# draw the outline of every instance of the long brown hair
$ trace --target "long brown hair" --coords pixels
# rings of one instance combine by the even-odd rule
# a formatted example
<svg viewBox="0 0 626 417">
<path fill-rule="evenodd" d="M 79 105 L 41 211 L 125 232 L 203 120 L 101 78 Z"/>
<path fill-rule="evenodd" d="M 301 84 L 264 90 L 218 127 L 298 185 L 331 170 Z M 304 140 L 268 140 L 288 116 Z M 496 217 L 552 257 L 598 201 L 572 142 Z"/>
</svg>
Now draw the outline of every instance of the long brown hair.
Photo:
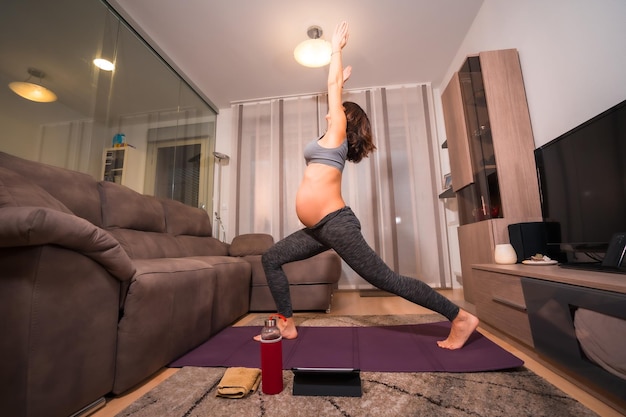
<svg viewBox="0 0 626 417">
<path fill-rule="evenodd" d="M 363 109 L 357 103 L 347 101 L 342 104 L 344 105 L 347 123 L 346 133 L 348 145 L 348 151 L 347 160 L 357 163 L 376 149 L 373 140 L 369 118 Z"/>
</svg>

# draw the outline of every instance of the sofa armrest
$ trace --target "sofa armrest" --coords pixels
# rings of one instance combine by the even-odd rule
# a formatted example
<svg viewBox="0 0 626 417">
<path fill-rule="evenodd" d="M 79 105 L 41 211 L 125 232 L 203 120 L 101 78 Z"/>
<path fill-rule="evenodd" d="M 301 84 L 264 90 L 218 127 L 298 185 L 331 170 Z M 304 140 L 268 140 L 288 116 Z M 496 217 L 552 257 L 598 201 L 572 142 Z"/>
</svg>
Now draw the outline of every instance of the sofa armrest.
<svg viewBox="0 0 626 417">
<path fill-rule="evenodd" d="M 235 237 L 231 243 L 229 249 L 229 254 L 232 256 L 238 256 L 238 257 L 250 255 L 260 255 L 267 251 L 274 243 L 273 237 L 268 234 L 258 233 L 256 234 L 245 234 Z"/>
<path fill-rule="evenodd" d="M 132 262 L 117 240 L 107 232 L 84 219 L 74 215 L 43 207 L 5 207 L 0 209 L 0 247 L 36 246 L 50 244 L 67 248 L 83 254 L 102 265 L 106 270 L 121 281 L 126 281 L 131 279 L 135 272 L 135 268 Z"/>
</svg>

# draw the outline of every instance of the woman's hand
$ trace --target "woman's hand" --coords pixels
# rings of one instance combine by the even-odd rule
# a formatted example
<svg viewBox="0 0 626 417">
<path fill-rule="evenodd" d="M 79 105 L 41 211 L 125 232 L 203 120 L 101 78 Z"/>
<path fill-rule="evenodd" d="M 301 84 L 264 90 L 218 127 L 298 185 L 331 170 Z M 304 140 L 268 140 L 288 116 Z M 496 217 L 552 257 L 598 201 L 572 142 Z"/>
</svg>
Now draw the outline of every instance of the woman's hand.
<svg viewBox="0 0 626 417">
<path fill-rule="evenodd" d="M 348 23 L 344 21 L 337 25 L 332 37 L 332 52 L 328 75 L 328 106 L 329 110 L 327 118 L 328 122 L 328 129 L 322 140 L 331 147 L 338 147 L 346 137 L 346 128 L 347 124 L 345 112 L 342 103 L 342 93 L 343 83 L 350 77 L 352 68 L 349 65 L 343 68 L 341 52 L 342 48 L 346 45 L 348 37 Z"/>
<path fill-rule="evenodd" d="M 339 23 L 335 29 L 332 39 L 331 46 L 332 44 L 332 52 L 340 52 L 346 44 L 349 36 L 348 29 L 348 25 L 346 21 L 342 21 L 344 22 Z"/>
<path fill-rule="evenodd" d="M 346 66 L 343 70 L 343 81 L 344 85 L 345 83 L 349 78 L 351 74 L 352 70 L 352 67 L 350 66 Z"/>
</svg>

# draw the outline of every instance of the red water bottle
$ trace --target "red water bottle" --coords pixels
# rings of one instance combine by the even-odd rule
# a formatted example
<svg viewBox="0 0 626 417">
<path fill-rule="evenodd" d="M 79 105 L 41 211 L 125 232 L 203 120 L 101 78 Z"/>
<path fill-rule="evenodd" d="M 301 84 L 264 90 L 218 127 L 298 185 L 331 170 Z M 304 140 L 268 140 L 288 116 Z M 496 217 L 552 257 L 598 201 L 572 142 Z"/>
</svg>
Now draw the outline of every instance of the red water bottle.
<svg viewBox="0 0 626 417">
<path fill-rule="evenodd" d="M 265 394 L 278 394 L 283 390 L 282 359 L 282 336 L 279 329 L 276 325 L 276 320 L 273 315 L 265 321 L 265 325 L 261 332 L 261 360 L 262 392 Z"/>
</svg>

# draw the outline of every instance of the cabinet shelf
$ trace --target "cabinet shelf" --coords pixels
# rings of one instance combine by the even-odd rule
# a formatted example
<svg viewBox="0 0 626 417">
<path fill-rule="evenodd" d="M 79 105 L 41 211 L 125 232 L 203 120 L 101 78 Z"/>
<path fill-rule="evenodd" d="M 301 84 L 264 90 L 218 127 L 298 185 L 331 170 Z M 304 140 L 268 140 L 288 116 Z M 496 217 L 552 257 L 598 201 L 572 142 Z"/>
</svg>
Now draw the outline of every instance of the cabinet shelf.
<svg viewBox="0 0 626 417">
<path fill-rule="evenodd" d="M 456 198 L 456 194 L 453 190 L 451 186 L 450 188 L 448 188 L 441 193 L 439 194 L 438 198 L 442 199 L 447 198 Z"/>
<path fill-rule="evenodd" d="M 140 159 L 140 154 L 134 147 L 124 146 L 125 147 L 109 148 L 104 150 L 103 157 L 103 162 L 102 179 L 105 181 L 114 182 L 128 187 L 138 192 L 142 192 L 143 185 L 140 173 L 142 166 Z"/>
<path fill-rule="evenodd" d="M 485 165 L 483 168 L 483 172 L 488 176 L 495 174 L 497 174 L 497 166 L 495 165 Z"/>
</svg>

